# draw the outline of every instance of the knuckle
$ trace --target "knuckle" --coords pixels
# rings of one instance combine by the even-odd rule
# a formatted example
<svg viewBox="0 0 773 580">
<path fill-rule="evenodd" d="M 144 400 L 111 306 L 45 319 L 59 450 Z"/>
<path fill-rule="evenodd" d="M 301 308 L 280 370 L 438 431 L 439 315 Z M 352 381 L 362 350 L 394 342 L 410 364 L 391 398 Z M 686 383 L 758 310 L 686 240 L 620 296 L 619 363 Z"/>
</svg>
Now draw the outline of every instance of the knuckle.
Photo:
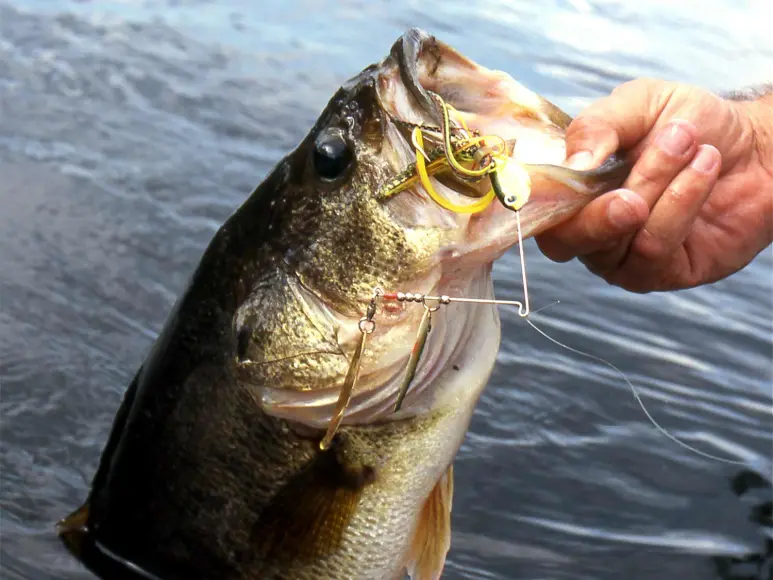
<svg viewBox="0 0 773 580">
<path fill-rule="evenodd" d="M 610 130 L 602 119 L 589 110 L 588 112 L 575 118 L 571 123 L 567 129 L 566 138 L 570 145 L 576 145 L 582 143 L 590 142 L 598 138 L 598 136 Z"/>
<path fill-rule="evenodd" d="M 631 275 L 628 271 L 618 273 L 609 280 L 610 284 L 615 285 L 631 293 L 644 294 L 652 291 L 651 285 L 639 275 Z"/>
<path fill-rule="evenodd" d="M 576 257 L 573 253 L 568 250 L 557 250 L 550 253 L 544 254 L 552 261 L 558 263 L 565 263 L 570 261 Z"/>
<path fill-rule="evenodd" d="M 627 180 L 624 187 L 631 189 L 635 191 L 640 190 L 650 190 L 656 187 L 662 187 L 664 180 L 659 168 L 643 163 L 639 163 L 631 172 Z"/>
<path fill-rule="evenodd" d="M 676 278 L 671 270 L 667 269 L 650 270 L 643 274 L 640 272 L 634 272 L 627 268 L 620 272 L 619 276 L 620 286 L 627 291 L 640 294 L 644 294 L 652 292 L 656 292 L 674 289 L 677 282 Z"/>
<path fill-rule="evenodd" d="M 627 260 L 623 265 L 608 278 L 608 282 L 629 292 L 639 294 L 646 294 L 654 291 L 658 291 L 667 287 L 666 283 L 662 279 L 662 273 L 658 270 L 650 268 L 642 268 L 640 263 L 635 260 Z"/>
<path fill-rule="evenodd" d="M 691 167 L 687 167 L 663 189 L 662 199 L 671 206 L 677 205 L 684 208 L 689 208 L 711 190 L 715 178 L 711 175 L 706 175 L 696 171 Z"/>
<path fill-rule="evenodd" d="M 570 132 L 576 132 L 583 133 L 595 129 L 601 123 L 603 123 L 603 117 L 597 113 L 598 105 L 591 105 L 589 108 L 574 118 L 567 130 Z"/>
<path fill-rule="evenodd" d="M 609 98 L 616 99 L 626 98 L 629 94 L 638 94 L 646 84 L 645 79 L 633 79 L 617 86 L 610 92 Z"/>
<path fill-rule="evenodd" d="M 633 81 L 629 81 L 624 83 L 617 86 L 611 91 L 610 96 L 613 97 L 618 97 L 625 93 L 626 91 L 631 90 L 631 84 L 636 82 L 635 80 Z"/>
<path fill-rule="evenodd" d="M 577 259 L 593 274 L 606 279 L 609 274 L 609 268 L 605 267 L 604 263 L 597 258 L 591 255 L 586 256 L 582 256 Z"/>
<path fill-rule="evenodd" d="M 659 79 L 644 76 L 627 81 L 617 86 L 610 94 L 611 96 L 626 98 L 633 94 L 639 97 L 643 94 L 648 94 L 654 91 L 663 90 L 668 83 Z"/>
<path fill-rule="evenodd" d="M 579 259 L 586 267 L 590 272 L 608 281 L 612 279 L 619 268 L 626 253 L 626 245 L 617 243 L 611 247 L 607 246 L 604 248 L 580 257 Z"/>
<path fill-rule="evenodd" d="M 662 261 L 670 255 L 670 250 L 665 242 L 658 237 L 654 235 L 645 228 L 638 233 L 633 242 L 631 251 L 641 258 L 649 262 L 654 263 Z"/>
<path fill-rule="evenodd" d="M 659 188 L 666 189 L 666 184 L 670 182 L 686 165 L 686 161 L 669 157 L 664 153 L 657 151 L 649 151 L 643 155 L 633 169 L 627 181 L 627 187 L 635 190 L 637 187 L 650 189 Z"/>
<path fill-rule="evenodd" d="M 681 200 L 685 195 L 686 193 L 683 187 L 677 183 L 673 182 L 666 187 L 663 195 L 667 200 L 671 200 L 677 202 Z"/>
<path fill-rule="evenodd" d="M 605 216 L 603 219 L 589 219 L 583 222 L 581 233 L 585 247 L 593 246 L 591 251 L 598 251 L 608 248 L 616 239 L 620 237 L 616 230 L 612 227 L 609 218 Z"/>
<path fill-rule="evenodd" d="M 668 268 L 661 270 L 660 275 L 655 280 L 654 285 L 654 289 L 658 291 L 679 289 L 683 286 L 679 272 L 672 268 Z"/>
<path fill-rule="evenodd" d="M 611 255 L 620 254 L 621 252 L 620 248 L 624 248 L 626 244 L 619 239 L 615 239 L 611 240 L 606 240 L 598 244 L 595 251 L 599 254 Z"/>
</svg>

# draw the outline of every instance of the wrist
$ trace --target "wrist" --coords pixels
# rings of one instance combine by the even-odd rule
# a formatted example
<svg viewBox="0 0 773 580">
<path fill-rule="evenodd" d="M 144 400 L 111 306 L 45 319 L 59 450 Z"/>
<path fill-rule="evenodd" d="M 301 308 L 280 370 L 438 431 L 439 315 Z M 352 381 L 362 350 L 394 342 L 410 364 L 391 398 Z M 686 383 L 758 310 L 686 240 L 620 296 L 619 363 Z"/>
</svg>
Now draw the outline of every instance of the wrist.
<svg viewBox="0 0 773 580">
<path fill-rule="evenodd" d="M 735 103 L 739 111 L 741 119 L 747 124 L 749 132 L 752 136 L 753 146 L 751 153 L 757 157 L 757 161 L 768 174 L 773 179 L 773 85 L 768 85 L 761 90 L 756 90 L 744 100 L 740 100 Z"/>
<path fill-rule="evenodd" d="M 773 90 L 765 96 L 751 103 L 756 108 L 755 139 L 760 161 L 765 169 L 773 176 Z"/>
<path fill-rule="evenodd" d="M 750 205 L 749 224 L 750 230 L 748 235 L 755 239 L 754 246 L 756 250 L 760 251 L 773 242 L 773 209 L 771 194 L 773 190 L 773 83 L 741 94 L 737 93 L 726 98 L 731 102 L 737 120 L 742 128 L 744 148 L 748 152 L 741 167 L 745 189 L 748 193 L 747 201 Z"/>
</svg>

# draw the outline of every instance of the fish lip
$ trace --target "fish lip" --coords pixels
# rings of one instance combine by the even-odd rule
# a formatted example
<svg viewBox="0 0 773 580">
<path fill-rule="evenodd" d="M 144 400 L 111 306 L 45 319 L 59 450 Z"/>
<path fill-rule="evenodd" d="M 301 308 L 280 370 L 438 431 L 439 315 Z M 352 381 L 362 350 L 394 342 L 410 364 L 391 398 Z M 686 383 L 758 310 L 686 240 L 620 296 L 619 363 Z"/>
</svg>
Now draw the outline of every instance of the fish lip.
<svg viewBox="0 0 773 580">
<path fill-rule="evenodd" d="M 437 106 L 430 94 L 422 85 L 419 79 L 419 61 L 428 54 L 432 60 L 430 69 L 434 72 L 440 64 L 442 56 L 440 46 L 436 38 L 419 28 L 412 28 L 407 31 L 394 43 L 390 52 L 392 58 L 396 61 L 401 80 L 421 109 L 433 119 L 437 125 L 441 125 L 441 116 Z"/>
</svg>

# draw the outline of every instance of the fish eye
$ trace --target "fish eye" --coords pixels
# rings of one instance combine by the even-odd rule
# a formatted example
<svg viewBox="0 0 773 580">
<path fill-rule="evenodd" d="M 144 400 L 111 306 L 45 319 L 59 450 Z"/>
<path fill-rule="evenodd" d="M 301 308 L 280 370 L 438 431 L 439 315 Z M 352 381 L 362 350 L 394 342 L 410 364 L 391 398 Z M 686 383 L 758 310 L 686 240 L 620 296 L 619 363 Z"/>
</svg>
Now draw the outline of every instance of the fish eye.
<svg viewBox="0 0 773 580">
<path fill-rule="evenodd" d="M 316 172 L 323 180 L 332 181 L 341 177 L 349 167 L 354 157 L 351 147 L 342 130 L 338 128 L 329 128 L 321 133 L 316 140 L 313 155 L 313 164 Z"/>
</svg>

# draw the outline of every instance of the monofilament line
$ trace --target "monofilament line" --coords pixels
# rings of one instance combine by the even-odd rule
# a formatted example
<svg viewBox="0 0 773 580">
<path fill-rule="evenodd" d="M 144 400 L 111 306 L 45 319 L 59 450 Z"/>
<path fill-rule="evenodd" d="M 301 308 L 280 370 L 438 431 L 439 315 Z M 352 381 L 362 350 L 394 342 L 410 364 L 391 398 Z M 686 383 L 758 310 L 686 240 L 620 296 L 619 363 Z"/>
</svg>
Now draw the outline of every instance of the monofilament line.
<svg viewBox="0 0 773 580">
<path fill-rule="evenodd" d="M 520 211 L 515 211 L 517 226 L 517 232 L 522 279 L 523 290 L 524 294 L 524 312 L 519 307 L 519 316 L 526 318 L 530 312 L 530 305 L 528 292 L 527 277 L 525 263 L 524 247 L 522 233 L 520 217 Z"/>
<path fill-rule="evenodd" d="M 655 427 L 659 431 L 668 438 L 675 443 L 690 451 L 706 458 L 734 465 L 747 465 L 742 461 L 732 460 L 707 453 L 693 447 L 673 436 L 654 419 L 645 406 L 637 390 L 632 383 L 623 372 L 611 363 L 599 357 L 589 354 L 568 346 L 551 337 L 535 325 L 530 319 L 525 320 L 530 326 L 544 337 L 561 347 L 581 356 L 603 363 L 615 371 L 629 386 L 636 400 L 646 416 Z"/>
</svg>

